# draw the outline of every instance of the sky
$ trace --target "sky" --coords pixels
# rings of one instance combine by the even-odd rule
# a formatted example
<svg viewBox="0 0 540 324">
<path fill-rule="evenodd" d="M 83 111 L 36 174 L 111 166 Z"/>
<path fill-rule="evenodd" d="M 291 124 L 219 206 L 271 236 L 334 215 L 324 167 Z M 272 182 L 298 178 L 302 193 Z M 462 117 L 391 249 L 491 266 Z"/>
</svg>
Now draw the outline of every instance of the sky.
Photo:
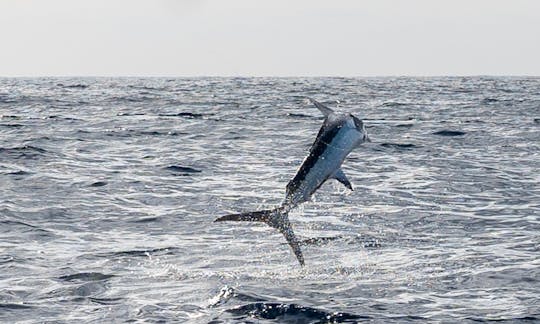
<svg viewBox="0 0 540 324">
<path fill-rule="evenodd" d="M 0 76 L 308 76 L 431 76 L 454 75 L 540 75 L 540 1 L 535 0 L 236 0 L 0 0 Z"/>
</svg>

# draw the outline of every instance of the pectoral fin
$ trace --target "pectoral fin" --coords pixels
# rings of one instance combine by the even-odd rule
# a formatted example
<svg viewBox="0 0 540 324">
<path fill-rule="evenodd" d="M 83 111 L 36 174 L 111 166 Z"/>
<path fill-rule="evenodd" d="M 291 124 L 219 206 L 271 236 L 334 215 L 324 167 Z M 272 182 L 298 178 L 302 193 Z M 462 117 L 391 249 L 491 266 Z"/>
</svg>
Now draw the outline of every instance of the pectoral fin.
<svg viewBox="0 0 540 324">
<path fill-rule="evenodd" d="M 353 190 L 352 184 L 350 182 L 347 178 L 342 169 L 338 169 L 336 173 L 333 176 L 333 178 L 337 180 L 347 187 L 348 189 Z"/>
</svg>

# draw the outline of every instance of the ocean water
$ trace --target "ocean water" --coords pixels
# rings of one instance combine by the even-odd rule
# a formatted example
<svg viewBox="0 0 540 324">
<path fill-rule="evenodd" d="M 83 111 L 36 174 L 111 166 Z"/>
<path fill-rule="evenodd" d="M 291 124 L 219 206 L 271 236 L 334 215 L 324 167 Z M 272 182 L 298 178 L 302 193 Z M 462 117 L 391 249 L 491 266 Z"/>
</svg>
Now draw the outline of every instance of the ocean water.
<svg viewBox="0 0 540 324">
<path fill-rule="evenodd" d="M 425 78 L 0 78 L 0 322 L 146 322 L 241 323 L 413 322 L 540 321 L 540 78 L 496 77 L 445 77 Z M 261 223 L 212 223 L 216 216 L 277 206 L 284 197 L 285 187 L 303 161 L 324 119 L 305 99 L 306 95 L 363 119 L 372 140 L 351 153 L 342 167 L 356 189 L 352 192 L 332 179 L 320 188 L 312 200 L 291 212 L 290 219 L 302 241 L 306 267 L 301 269 L 281 234 Z"/>
</svg>

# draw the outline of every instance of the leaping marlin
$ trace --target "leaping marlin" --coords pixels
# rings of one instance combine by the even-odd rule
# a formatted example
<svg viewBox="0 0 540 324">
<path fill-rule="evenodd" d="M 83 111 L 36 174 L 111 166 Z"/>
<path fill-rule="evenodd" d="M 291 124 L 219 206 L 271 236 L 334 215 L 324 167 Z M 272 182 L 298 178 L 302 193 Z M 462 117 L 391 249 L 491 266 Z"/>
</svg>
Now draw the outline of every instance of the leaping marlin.
<svg viewBox="0 0 540 324">
<path fill-rule="evenodd" d="M 370 141 L 362 121 L 349 113 L 336 113 L 328 107 L 314 100 L 309 100 L 324 114 L 325 120 L 310 150 L 309 154 L 305 159 L 294 177 L 286 186 L 286 196 L 281 206 L 274 209 L 226 215 L 218 218 L 215 222 L 226 221 L 250 221 L 263 222 L 280 231 L 285 237 L 301 265 L 305 264 L 298 240 L 289 221 L 288 212 L 300 204 L 310 200 L 311 196 L 329 179 L 336 179 L 352 191 L 352 185 L 345 175 L 341 168 L 342 163 L 350 152 L 365 141 Z"/>
</svg>

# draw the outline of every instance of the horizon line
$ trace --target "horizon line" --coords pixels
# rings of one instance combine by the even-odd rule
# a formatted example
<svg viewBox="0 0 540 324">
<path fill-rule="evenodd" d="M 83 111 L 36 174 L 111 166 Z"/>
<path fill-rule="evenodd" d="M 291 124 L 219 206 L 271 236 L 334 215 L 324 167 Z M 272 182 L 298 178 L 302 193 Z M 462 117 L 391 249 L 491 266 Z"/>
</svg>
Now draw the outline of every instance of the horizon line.
<svg viewBox="0 0 540 324">
<path fill-rule="evenodd" d="M 416 75 L 410 74 L 386 74 L 388 75 L 383 74 L 379 75 L 359 75 L 353 76 L 331 75 L 182 75 L 100 75 L 18 75 L 8 76 L 0 75 L 0 78 L 4 79 L 13 78 L 437 78 L 448 77 L 452 78 L 467 77 L 507 77 L 514 78 L 527 77 L 538 78 L 540 75 L 528 74 L 450 74 L 446 75 L 436 74 L 428 74 L 424 75 L 420 74 Z"/>
</svg>

